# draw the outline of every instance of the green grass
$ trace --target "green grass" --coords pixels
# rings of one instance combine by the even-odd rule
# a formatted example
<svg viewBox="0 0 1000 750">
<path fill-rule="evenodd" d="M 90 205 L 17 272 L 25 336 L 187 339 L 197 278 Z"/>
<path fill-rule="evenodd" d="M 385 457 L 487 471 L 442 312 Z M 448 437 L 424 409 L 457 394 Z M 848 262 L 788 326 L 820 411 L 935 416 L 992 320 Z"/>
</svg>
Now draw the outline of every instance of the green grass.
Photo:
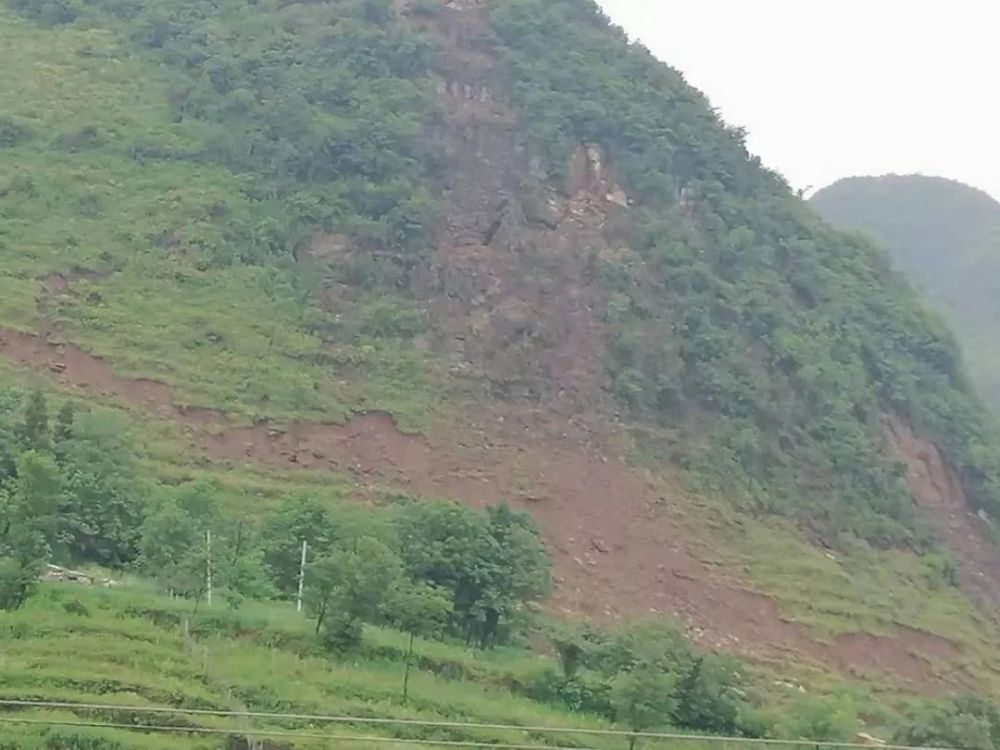
<svg viewBox="0 0 1000 750">
<path fill-rule="evenodd" d="M 198 122 L 175 122 L 168 99 L 169 89 L 156 66 L 129 53 L 124 44 L 110 31 L 73 28 L 43 29 L 0 8 L 0 112 L 27 133 L 16 145 L 0 149 L 0 254 L 6 274 L 0 284 L 0 323 L 29 330 L 38 318 L 37 302 L 45 275 L 85 269 L 97 273 L 74 283 L 73 293 L 50 300 L 46 311 L 65 338 L 110 361 L 124 374 L 154 378 L 175 385 L 179 402 L 218 408 L 245 418 L 308 419 L 341 423 L 355 410 L 379 409 L 395 413 L 403 425 L 415 429 L 427 424 L 438 398 L 426 359 L 404 340 L 360 340 L 350 320 L 335 321 L 320 305 L 294 265 L 240 266 L 225 260 L 255 229 L 259 207 L 248 198 L 254 180 L 213 164 L 195 160 L 205 137 Z"/>
<path fill-rule="evenodd" d="M 181 604 L 133 589 L 86 589 L 68 585 L 47 585 L 21 612 L 0 614 L 0 635 L 5 646 L 0 657 L 0 694 L 3 698 L 113 704 L 136 707 L 129 719 L 148 719 L 141 707 L 157 705 L 199 709 L 325 714 L 572 728 L 608 728 L 607 723 L 584 716 L 573 716 L 516 695 L 498 684 L 501 673 L 537 668 L 522 654 L 474 655 L 461 647 L 420 642 L 417 651 L 418 665 L 442 664 L 450 660 L 464 665 L 461 679 L 452 679 L 419 667 L 411 677 L 411 699 L 405 704 L 401 701 L 402 635 L 370 628 L 366 635 L 366 653 L 343 661 L 329 660 L 307 647 L 310 623 L 286 607 L 257 605 L 235 613 L 218 609 L 194 614 L 190 603 Z M 439 729 L 410 727 L 374 728 L 358 725 L 345 728 L 355 733 L 503 742 L 545 741 L 520 730 Z M 232 719 L 189 717 L 185 720 L 204 726 L 235 727 Z M 241 623 L 247 630 L 225 637 L 220 634 L 220 623 Z M 271 720 L 257 724 L 262 728 L 296 728 L 296 724 Z M 285 634 L 281 648 L 266 644 L 269 632 Z M 86 614 L 70 614 L 65 607 L 70 601 L 84 605 Z M 586 742 L 593 747 L 611 747 L 616 743 L 598 738 Z M 309 731 L 341 732 L 345 729 L 314 724 Z M 179 620 L 188 618 L 193 639 L 186 638 Z M 196 738 L 187 747 L 217 746 Z M 109 732 L 116 740 L 126 736 L 123 732 Z M 55 718 L 59 714 L 44 712 L 35 715 Z M 562 739 L 575 742 L 583 739 L 570 735 Z M 80 718 L 99 718 L 77 711 Z"/>
<path fill-rule="evenodd" d="M 834 555 L 806 542 L 791 524 L 769 520 L 766 524 L 735 513 L 726 505 L 708 503 L 686 516 L 701 537 L 715 539 L 714 550 L 724 550 L 721 561 L 725 570 L 738 571 L 758 590 L 774 598 L 782 615 L 809 628 L 820 640 L 832 640 L 839 635 L 862 632 L 898 638 L 901 629 L 913 629 L 944 638 L 954 644 L 958 653 L 953 663 L 938 663 L 934 655 L 918 652 L 942 675 L 958 676 L 968 688 L 990 695 L 1000 695 L 1000 647 L 996 639 L 995 624 L 963 591 L 944 580 L 931 561 L 939 558 L 921 556 L 906 550 L 878 550 L 859 542 Z M 874 688 L 892 693 L 899 690 L 889 679 L 872 675 L 867 680 Z"/>
<path fill-rule="evenodd" d="M 124 578 L 115 589 L 87 588 L 69 584 L 46 584 L 21 612 L 0 614 L 0 699 L 102 704 L 128 707 L 112 713 L 85 710 L 26 710 L 16 715 L 37 719 L 100 721 L 215 728 L 241 734 L 253 729 L 412 739 L 571 746 L 613 750 L 628 747 L 627 737 L 590 735 L 576 731 L 615 729 L 605 720 L 560 709 L 525 697 L 531 681 L 557 666 L 552 656 L 513 647 L 480 653 L 456 643 L 417 640 L 408 702 L 402 701 L 401 690 L 407 635 L 382 628 L 366 627 L 361 650 L 339 659 L 324 654 L 314 642 L 312 622 L 285 604 L 250 603 L 236 611 L 219 604 L 213 608 L 158 596 L 140 582 Z M 347 724 L 260 717 L 249 719 L 194 715 L 165 717 L 142 709 L 157 706 L 199 710 L 324 715 L 497 725 L 509 728 Z M 74 732 L 121 744 L 96 745 L 96 750 L 169 746 L 163 736 L 113 729 L 62 729 L 51 732 Z M 0 738 L 16 742 L 47 741 L 39 727 L 0 724 Z M 850 690 L 869 716 L 887 716 L 886 708 L 871 704 L 872 694 L 862 687 L 839 684 L 836 691 Z M 223 747 L 222 740 L 178 733 L 175 748 Z M 707 749 L 718 745 L 694 739 L 683 741 L 643 742 L 643 747 Z M 772 711 L 800 696 L 796 694 L 771 696 Z M 296 740 L 295 747 L 325 747 L 322 741 Z M 543 727 L 568 730 L 558 734 L 520 728 Z M 4 708 L 0 717 L 15 715 Z"/>
</svg>

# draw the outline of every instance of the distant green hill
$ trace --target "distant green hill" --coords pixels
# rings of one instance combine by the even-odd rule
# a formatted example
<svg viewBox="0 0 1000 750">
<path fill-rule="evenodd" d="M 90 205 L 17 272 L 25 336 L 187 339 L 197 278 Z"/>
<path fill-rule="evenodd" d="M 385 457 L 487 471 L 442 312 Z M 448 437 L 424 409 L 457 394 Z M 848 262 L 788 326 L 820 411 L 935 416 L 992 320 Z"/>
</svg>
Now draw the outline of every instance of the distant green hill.
<svg viewBox="0 0 1000 750">
<path fill-rule="evenodd" d="M 813 206 L 834 225 L 869 232 L 887 248 L 897 266 L 928 294 L 935 306 L 947 316 L 962 345 L 977 385 L 988 402 L 1000 408 L 1000 337 L 996 336 L 1000 320 L 1000 204 L 986 193 L 955 181 L 935 177 L 890 175 L 882 177 L 857 177 L 843 180 L 817 193 L 812 199 Z"/>
</svg>

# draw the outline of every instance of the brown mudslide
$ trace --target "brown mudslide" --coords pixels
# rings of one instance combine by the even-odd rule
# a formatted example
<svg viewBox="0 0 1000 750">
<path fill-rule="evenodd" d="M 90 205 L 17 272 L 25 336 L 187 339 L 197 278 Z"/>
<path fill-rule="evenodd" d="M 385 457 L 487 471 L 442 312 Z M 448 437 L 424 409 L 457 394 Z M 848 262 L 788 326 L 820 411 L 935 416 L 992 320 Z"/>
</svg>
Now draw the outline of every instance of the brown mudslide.
<svg viewBox="0 0 1000 750">
<path fill-rule="evenodd" d="M 236 425 L 218 412 L 175 404 L 170 386 L 155 381 L 121 376 L 105 361 L 68 344 L 56 344 L 27 333 L 0 329 L 0 355 L 20 366 L 46 372 L 64 386 L 87 393 L 112 396 L 132 406 L 186 425 L 195 443 L 216 461 L 342 472 L 353 477 L 360 490 L 397 487 L 418 496 L 452 498 L 478 506 L 506 500 L 529 511 L 540 523 L 555 564 L 556 587 L 551 609 L 611 622 L 624 617 L 670 615 L 684 621 L 693 637 L 710 647 L 759 658 L 789 657 L 855 674 L 871 671 L 892 675 L 918 690 L 936 692 L 965 681 L 959 670 L 943 674 L 939 670 L 958 654 L 947 639 L 903 629 L 891 636 L 859 634 L 824 642 L 812 638 L 807 629 L 783 617 L 772 599 L 718 578 L 672 512 L 684 493 L 651 480 L 602 448 L 599 440 L 578 424 L 534 412 L 482 412 L 473 423 L 455 424 L 426 436 L 402 434 L 386 414 L 361 415 L 345 425 L 302 423 L 285 427 Z"/>
</svg>

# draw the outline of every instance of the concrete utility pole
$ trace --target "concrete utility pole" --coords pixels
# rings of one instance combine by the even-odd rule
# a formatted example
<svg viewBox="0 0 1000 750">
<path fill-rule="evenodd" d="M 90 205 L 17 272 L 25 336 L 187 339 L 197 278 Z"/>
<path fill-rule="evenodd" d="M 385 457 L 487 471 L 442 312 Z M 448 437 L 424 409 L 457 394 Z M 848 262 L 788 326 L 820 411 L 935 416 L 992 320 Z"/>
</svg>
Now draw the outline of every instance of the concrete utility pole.
<svg viewBox="0 0 1000 750">
<path fill-rule="evenodd" d="M 297 612 L 301 612 L 303 604 L 304 583 L 305 569 L 307 557 L 307 541 L 303 540 L 302 547 L 298 585 L 297 602 Z"/>
<path fill-rule="evenodd" d="M 206 602 L 208 606 L 212 605 L 213 586 L 212 582 L 211 547 L 212 543 L 211 530 L 206 530 L 206 550 L 207 554 L 206 559 Z"/>
</svg>

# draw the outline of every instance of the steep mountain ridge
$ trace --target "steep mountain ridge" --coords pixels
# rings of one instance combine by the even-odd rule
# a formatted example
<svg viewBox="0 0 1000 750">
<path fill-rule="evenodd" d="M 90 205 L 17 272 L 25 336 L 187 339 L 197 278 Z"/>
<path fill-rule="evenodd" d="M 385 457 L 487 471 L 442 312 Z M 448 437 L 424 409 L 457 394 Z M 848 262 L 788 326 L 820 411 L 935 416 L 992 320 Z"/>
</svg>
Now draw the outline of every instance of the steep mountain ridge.
<svg viewBox="0 0 1000 750">
<path fill-rule="evenodd" d="M 919 175 L 889 175 L 881 177 L 860 177 L 844 179 L 816 193 L 810 201 L 814 208 L 834 225 L 871 234 L 887 249 L 894 262 L 953 325 L 970 365 L 975 382 L 984 398 L 993 405 L 1000 404 L 1000 353 L 994 343 L 994 333 L 1000 314 L 1000 205 L 986 193 L 951 180 Z"/>
<path fill-rule="evenodd" d="M 772 660 L 806 661 L 851 673 L 895 675 L 911 689 L 972 684 L 1000 671 L 988 639 L 1000 580 L 984 514 L 997 511 L 996 454 L 950 341 L 870 246 L 830 230 L 792 198 L 780 178 L 763 170 L 682 78 L 624 40 L 588 2 L 412 2 L 382 2 L 278 3 L 86 3 L 12 2 L 33 21 L 13 20 L 6 33 L 65 40 L 89 80 L 105 82 L 114 66 L 94 62 L 95 51 L 134 66 L 147 81 L 175 75 L 162 93 L 187 150 L 111 137 L 65 158 L 125 165 L 103 208 L 50 199 L 61 234 L 18 256 L 16 314 L 4 334 L 0 354 L 86 393 L 107 392 L 187 426 L 193 448 L 223 461 L 350 472 L 361 497 L 385 487 L 475 503 L 510 498 L 540 518 L 558 564 L 555 606 L 604 618 L 657 612 L 678 614 L 708 644 Z M 832 633 L 812 626 L 811 580 L 801 573 L 760 578 L 748 538 L 762 519 L 794 541 L 810 565 L 834 567 L 841 579 L 889 582 L 946 603 L 947 613 L 898 610 L 875 585 L 844 608 L 884 610 L 875 630 L 849 610 Z M 351 45 L 336 48 L 348 59 L 350 87 L 332 72 L 289 85 L 276 120 L 295 110 L 303 126 L 243 136 L 255 143 L 250 160 L 238 149 L 212 152 L 221 125 L 266 116 L 275 74 L 290 75 L 325 34 L 344 43 L 355 37 L 398 51 L 390 71 Z M 935 533 L 946 540 L 982 613 L 955 591 L 934 594 L 921 573 L 856 570 L 884 553 L 919 567 Z M 109 215 L 106 204 L 133 183 L 135 161 L 146 176 L 219 170 L 212 188 L 193 196 L 175 189 L 134 211 Z M 52 155 L 40 134 L 5 151 L 17 173 Z M 95 223 L 130 220 L 128 242 L 88 236 L 86 211 Z M 29 218 L 31 185 L 5 187 L 6 216 Z M 969 614 L 972 646 L 952 646 L 953 623 Z M 260 150 L 294 149 L 308 146 L 279 164 L 259 165 Z M 722 522 L 700 509 L 698 496 L 727 499 Z M 284 223 L 241 223 L 266 207 Z M 30 231 L 19 224 L 4 242 L 14 252 Z M 73 29 L 50 13 L 64 6 L 76 12 Z M 276 59 L 291 46 L 294 59 L 262 69 L 259 58 Z M 390 180 L 398 155 L 409 185 Z M 186 206 L 166 220 L 159 203 Z M 205 58 L 205 38 L 226 43 Z M 41 105 L 15 116 L 34 122 Z M 326 190 L 349 199 L 328 206 Z M 390 134 L 372 124 L 391 119 Z M 899 456 L 885 445 L 895 433 Z M 978 672 L 963 661 L 973 651 Z"/>
</svg>

